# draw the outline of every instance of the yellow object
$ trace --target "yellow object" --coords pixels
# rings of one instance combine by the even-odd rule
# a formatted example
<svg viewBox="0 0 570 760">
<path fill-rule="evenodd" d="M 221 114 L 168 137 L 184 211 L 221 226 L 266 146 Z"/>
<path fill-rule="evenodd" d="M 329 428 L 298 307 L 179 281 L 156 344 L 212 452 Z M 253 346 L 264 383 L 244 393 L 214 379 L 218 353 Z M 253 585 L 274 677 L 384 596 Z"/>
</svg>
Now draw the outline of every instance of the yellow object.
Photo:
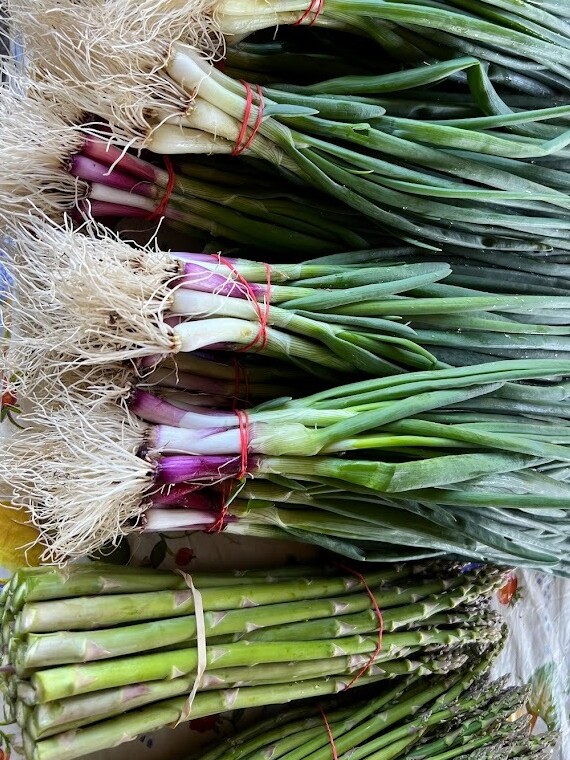
<svg viewBox="0 0 570 760">
<path fill-rule="evenodd" d="M 40 564 L 40 556 L 42 552 L 42 548 L 39 544 L 26 549 L 37 539 L 38 533 L 31 525 L 27 524 L 28 516 L 24 510 L 16 509 L 0 504 L 0 567 L 13 571 L 26 566 L 36 566 Z"/>
</svg>

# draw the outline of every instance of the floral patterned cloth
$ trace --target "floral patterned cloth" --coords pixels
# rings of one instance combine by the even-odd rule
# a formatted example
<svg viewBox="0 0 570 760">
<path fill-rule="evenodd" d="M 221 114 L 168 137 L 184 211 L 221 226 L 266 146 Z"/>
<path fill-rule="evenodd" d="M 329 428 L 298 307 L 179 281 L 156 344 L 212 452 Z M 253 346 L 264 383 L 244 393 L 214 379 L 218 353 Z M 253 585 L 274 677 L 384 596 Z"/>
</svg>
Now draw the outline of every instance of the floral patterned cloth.
<svg viewBox="0 0 570 760">
<path fill-rule="evenodd" d="M 508 641 L 495 666 L 495 675 L 511 674 L 514 682 L 530 682 L 532 687 L 528 708 L 534 717 L 537 731 L 547 728 L 561 730 L 561 738 L 554 757 L 564 760 L 570 757 L 570 580 L 563 579 L 533 572 L 518 570 L 515 576 L 516 580 L 498 602 L 510 630 Z"/>
</svg>

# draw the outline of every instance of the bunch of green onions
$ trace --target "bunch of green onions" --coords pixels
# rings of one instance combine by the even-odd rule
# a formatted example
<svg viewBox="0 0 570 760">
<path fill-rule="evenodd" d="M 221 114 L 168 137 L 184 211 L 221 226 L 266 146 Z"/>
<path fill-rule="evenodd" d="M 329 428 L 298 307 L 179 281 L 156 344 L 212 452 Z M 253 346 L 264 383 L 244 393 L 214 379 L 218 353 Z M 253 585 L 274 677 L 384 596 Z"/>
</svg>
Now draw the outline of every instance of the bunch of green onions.
<svg viewBox="0 0 570 760">
<path fill-rule="evenodd" d="M 168 253 L 148 248 L 142 254 L 99 225 L 85 226 L 85 235 L 77 235 L 71 227 L 57 227 L 38 219 L 29 231 L 21 230 L 6 265 L 16 276 L 10 349 L 16 356 L 14 370 L 25 375 L 28 365 L 39 364 L 39 371 L 46 372 L 46 351 L 57 351 L 58 359 L 94 365 L 126 360 L 141 360 L 144 366 L 154 366 L 161 357 L 171 359 L 202 350 L 251 352 L 293 365 L 334 385 L 340 372 L 348 380 L 361 373 L 378 377 L 399 374 L 406 371 L 461 366 L 506 358 L 564 358 L 570 348 L 567 296 L 503 294 L 447 283 L 454 270 L 444 261 L 403 263 L 396 253 L 393 261 L 389 251 L 361 253 L 351 264 L 352 253 L 298 264 L 264 264 L 245 259 L 187 253 Z"/>
<path fill-rule="evenodd" d="M 504 688 L 502 681 L 486 683 L 480 674 L 486 664 L 473 663 L 461 673 L 419 680 L 413 676 L 388 689 L 368 689 L 368 700 L 349 700 L 350 694 L 316 704 L 290 708 L 216 743 L 200 752 L 200 760 L 260 760 L 270 754 L 288 760 L 323 760 L 350 753 L 360 759 L 371 758 L 378 760 L 450 760 L 457 757 L 463 760 L 520 760 L 533 758 L 543 760 L 550 756 L 558 735 L 554 733 L 529 737 L 529 716 L 524 713 L 527 691 L 525 687 Z"/>
<path fill-rule="evenodd" d="M 179 392 L 136 390 L 129 399 L 130 411 L 151 424 L 139 433 L 145 455 L 156 463 L 155 490 L 149 488 L 143 520 L 145 531 L 224 530 L 232 534 L 294 539 L 316 544 L 360 560 L 399 560 L 451 554 L 473 559 L 533 567 L 567 575 L 568 536 L 566 511 L 570 506 L 570 493 L 566 485 L 570 430 L 566 408 L 567 384 L 535 386 L 508 382 L 536 376 L 540 361 L 487 364 L 459 370 L 411 373 L 382 381 L 366 381 L 290 401 L 280 400 L 240 413 L 201 409 L 185 401 Z M 543 363 L 544 378 L 569 373 L 561 362 Z M 198 489 L 197 484 L 246 475 L 248 481 Z M 532 510 L 539 501 L 542 509 L 540 517 Z"/>
<path fill-rule="evenodd" d="M 112 221 L 114 217 L 147 221 L 150 231 L 162 220 L 173 231 L 208 243 L 215 237 L 224 243 L 274 251 L 276 256 L 295 251 L 299 254 L 316 256 L 348 248 L 365 248 L 381 239 L 381 234 L 366 219 L 324 196 L 310 194 L 281 178 L 276 190 L 275 178 L 257 166 L 254 171 L 242 163 L 234 161 L 222 168 L 214 168 L 189 162 L 180 165 L 172 175 L 164 168 L 122 151 L 102 140 L 89 136 L 89 126 L 81 114 L 71 109 L 60 112 L 33 95 L 20 92 L 21 81 L 0 89 L 0 115 L 4 137 L 0 151 L 0 217 L 5 228 L 13 227 L 15 217 L 24 225 L 30 213 L 44 213 L 60 223 L 66 213 L 80 220 L 82 213 Z M 28 136 L 25 145 L 21 139 L 22 131 Z"/>
<path fill-rule="evenodd" d="M 71 227 L 59 228 L 38 220 L 29 232 L 20 231 L 12 261 L 14 273 L 29 271 L 30 256 L 34 259 L 33 273 L 17 280 L 11 308 L 14 324 L 10 338 L 10 348 L 24 352 L 17 370 L 25 373 L 27 351 L 44 353 L 39 361 L 42 366 L 47 350 L 55 350 L 69 359 L 97 365 L 129 359 L 168 356 L 204 349 L 254 351 L 262 355 L 295 364 L 308 373 L 334 378 L 336 372 L 350 375 L 359 372 L 377 375 L 398 373 L 410 368 L 436 367 L 439 361 L 414 338 L 414 331 L 388 313 L 373 319 L 351 313 L 367 303 L 374 313 L 376 298 L 393 296 L 446 277 L 450 268 L 444 263 L 365 267 L 359 266 L 295 265 L 268 266 L 261 263 L 182 253 L 173 255 L 148 248 L 142 254 L 98 225 L 85 230 L 94 234 L 77 235 Z"/>
<path fill-rule="evenodd" d="M 526 160 L 553 155 L 564 156 L 569 137 L 567 126 L 534 128 L 534 122 L 568 115 L 568 106 L 524 112 L 503 111 L 451 124 L 422 122 L 388 115 L 362 118 L 358 109 L 362 106 L 357 95 L 346 101 L 338 92 L 328 99 L 311 94 L 266 88 L 263 93 L 267 118 L 262 119 L 258 129 L 259 143 L 253 138 L 250 148 L 252 155 L 272 159 L 265 146 L 266 141 L 280 149 L 288 163 L 278 162 L 304 181 L 342 201 L 402 239 L 424 247 L 446 250 L 447 245 L 512 251 L 566 249 L 567 195 L 539 168 L 526 174 Z M 217 151 L 230 153 L 238 137 L 247 98 L 243 86 L 207 64 L 190 50 L 179 46 L 168 64 L 168 73 L 176 82 L 197 93 L 194 110 L 152 130 L 147 147 L 162 153 L 195 152 L 194 136 L 197 130 L 214 135 L 211 143 Z M 479 88 L 490 90 L 489 100 L 494 92 L 477 58 L 467 58 L 388 76 L 394 89 L 428 81 L 437 81 L 453 72 L 473 68 L 480 76 Z M 523 125 L 525 134 L 511 135 L 510 125 Z M 378 88 L 377 76 L 363 87 Z M 355 88 L 345 83 L 349 93 Z M 296 114 L 291 109 L 306 109 Z"/>
<path fill-rule="evenodd" d="M 234 162 L 222 170 L 191 162 L 181 163 L 179 172 L 169 175 L 168 171 L 130 154 L 121 155 L 121 151 L 99 139 L 87 137 L 83 151 L 71 158 L 68 172 L 89 185 L 79 209 L 97 218 L 155 219 L 162 215 L 167 225 L 178 233 L 187 234 L 199 230 L 218 239 L 253 248 L 273 251 L 275 256 L 294 251 L 299 255 L 317 255 L 340 250 L 347 247 L 366 248 L 382 239 L 382 233 L 363 216 L 349 210 L 327 197 L 308 192 L 280 177 L 276 188 L 275 177 L 258 167 L 254 171 L 243 171 L 240 162 Z M 76 199 L 69 206 L 73 213 Z M 174 188 L 168 191 L 171 180 Z"/>
<path fill-rule="evenodd" d="M 109 121 L 116 140 L 164 154 L 212 153 L 243 154 L 273 163 L 289 176 L 328 194 L 399 238 L 428 249 L 447 250 L 448 246 L 473 249 L 490 248 L 510 252 L 568 250 L 569 206 L 566 186 L 560 190 L 555 176 L 527 162 L 545 157 L 566 158 L 570 135 L 565 119 L 570 106 L 514 111 L 499 96 L 478 53 L 389 75 L 383 91 L 395 91 L 438 82 L 463 72 L 482 105 L 481 117 L 443 124 L 378 114 L 380 106 L 368 101 L 369 93 L 383 89 L 383 77 L 369 77 L 357 94 L 349 81 L 341 91 L 321 95 L 270 88 L 253 95 L 251 88 L 225 75 L 187 44 L 190 24 L 181 22 L 179 5 L 171 19 L 166 9 L 140 10 L 139 29 L 132 8 L 106 3 L 109 20 L 102 24 L 99 10 L 71 3 L 59 3 L 57 13 L 34 7 L 30 60 L 40 74 L 48 64 L 43 88 L 56 87 L 58 95 Z M 502 27 L 471 14 L 457 14 L 462 33 L 477 35 L 482 24 L 487 30 L 481 38 L 492 45 L 503 41 L 510 53 L 519 53 L 524 43 L 526 55 L 538 62 L 526 68 L 532 78 L 541 66 L 552 69 L 552 77 L 564 82 L 569 52 L 562 33 L 552 30 L 554 14 L 542 37 Z M 448 30 L 456 15 L 439 7 L 380 2 L 372 4 L 377 12 L 409 15 Z M 73 28 L 52 36 L 52 28 L 75 19 Z M 78 61 L 77 47 L 90 51 Z M 532 24 L 523 12 L 521 24 Z"/>
<path fill-rule="evenodd" d="M 0 468 L 1 479 L 11 487 L 14 503 L 28 508 L 46 546 L 45 557 L 58 560 L 91 552 L 133 530 L 220 530 L 272 537 L 290 537 L 321 545 L 360 559 L 400 559 L 446 553 L 501 563 L 518 563 L 566 575 L 570 497 L 566 481 L 570 455 L 566 406 L 567 384 L 549 384 L 570 373 L 570 362 L 562 360 L 507 361 L 366 380 L 294 400 L 276 399 L 249 410 L 222 411 L 194 404 L 180 389 L 124 387 L 121 406 L 108 390 L 122 387 L 105 373 L 78 378 L 53 403 L 21 417 L 23 428 L 5 443 Z M 485 524 L 481 524 L 473 510 L 484 506 Z M 235 481 L 247 480 L 243 496 Z M 531 380 L 547 383 L 535 386 L 520 383 Z M 535 512 L 538 501 L 545 511 Z"/>
<path fill-rule="evenodd" d="M 493 569 L 466 570 L 457 565 L 408 565 L 371 568 L 364 577 L 358 571 L 305 567 L 223 574 L 189 576 L 144 569 L 108 567 L 95 564 L 58 569 L 25 570 L 15 574 L 2 593 L 2 638 L 4 647 L 7 702 L 23 731 L 27 760 L 67 760 L 110 747 L 170 724 L 233 709 L 313 697 L 410 674 L 453 673 L 477 653 L 492 655 L 503 638 L 502 628 L 489 605 L 491 595 L 504 581 L 503 572 Z M 441 695 L 469 676 L 460 673 L 438 680 Z M 474 666 L 471 677 L 475 679 L 482 666 Z"/>
<path fill-rule="evenodd" d="M 95 43 L 92 51 L 101 57 L 106 48 L 90 39 L 85 29 L 89 10 L 100 14 L 105 5 L 110 9 L 103 19 L 102 24 L 118 15 L 124 35 L 132 34 L 132 18 L 142 12 L 142 20 L 152 32 L 162 22 L 176 40 L 186 41 L 214 54 L 220 50 L 218 31 L 234 42 L 260 29 L 290 25 L 333 29 L 356 34 L 356 44 L 345 34 L 348 52 L 352 43 L 358 48 L 359 38 L 368 37 L 380 46 L 378 57 L 409 65 L 447 60 L 458 55 L 472 55 L 492 66 L 495 78 L 504 86 L 531 92 L 557 91 L 566 94 L 568 90 L 570 15 L 564 0 L 484 0 L 476 3 L 454 0 L 403 2 L 399 0 L 336 0 L 321 4 L 295 0 L 282 0 L 269 6 L 255 0 L 218 0 L 214 3 L 181 2 L 174 8 L 169 4 L 123 2 L 108 0 L 94 9 L 91 2 L 80 3 L 79 8 L 59 3 L 56 10 L 47 0 L 9 0 L 8 8 L 26 43 L 30 43 L 35 65 L 44 66 L 51 75 L 49 56 L 55 41 L 43 36 L 47 10 L 53 15 L 52 26 L 62 35 L 64 43 L 76 35 Z M 111 56 L 119 51 L 112 47 L 106 51 Z M 42 59 L 42 44 L 48 47 Z"/>
</svg>

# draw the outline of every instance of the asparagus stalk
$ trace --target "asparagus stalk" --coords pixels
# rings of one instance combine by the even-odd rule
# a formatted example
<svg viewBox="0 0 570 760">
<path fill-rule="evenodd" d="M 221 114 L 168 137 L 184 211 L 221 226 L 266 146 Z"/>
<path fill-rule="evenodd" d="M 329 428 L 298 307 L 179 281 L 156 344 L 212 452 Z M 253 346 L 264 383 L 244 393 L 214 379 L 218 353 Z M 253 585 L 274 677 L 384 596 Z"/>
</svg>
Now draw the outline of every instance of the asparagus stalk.
<svg viewBox="0 0 570 760">
<path fill-rule="evenodd" d="M 48 569 L 27 568 L 17 571 L 5 587 L 6 591 L 12 585 L 14 590 L 6 604 L 12 611 L 19 612 L 26 603 L 94 595 L 110 595 L 169 590 L 182 590 L 187 588 L 184 578 L 180 575 L 165 571 L 151 570 L 127 566 L 107 565 L 102 562 L 93 562 L 88 564 L 73 566 L 73 572 L 53 567 Z M 254 579 L 261 583 L 273 583 L 284 578 L 303 578 L 309 571 L 312 576 L 319 575 L 319 569 L 300 565 L 294 565 L 285 567 L 272 569 L 270 573 L 262 570 L 241 570 L 224 574 L 224 586 L 233 585 L 248 585 Z M 194 572 L 193 576 L 201 588 L 219 585 L 220 575 Z M 323 566 L 321 574 L 330 574 L 331 569 Z"/>
<path fill-rule="evenodd" d="M 186 649 L 85 664 L 79 668 L 75 666 L 63 666 L 35 672 L 31 677 L 31 682 L 38 695 L 38 701 L 45 702 L 136 682 L 170 679 L 196 671 L 198 664 L 198 652 L 196 648 Z M 210 646 L 206 647 L 206 663 L 208 667 L 225 667 L 246 666 L 252 663 L 291 662 L 377 652 L 378 636 L 353 636 L 340 638 L 333 641 L 275 642 L 250 642 L 246 640 L 226 645 Z M 481 630 L 439 629 L 434 627 L 427 630 L 388 634 L 383 636 L 381 653 L 376 656 L 376 661 L 398 658 L 402 649 L 415 646 L 448 645 L 465 645 L 473 642 L 496 643 L 501 637 L 500 629 L 486 627 Z"/>
</svg>

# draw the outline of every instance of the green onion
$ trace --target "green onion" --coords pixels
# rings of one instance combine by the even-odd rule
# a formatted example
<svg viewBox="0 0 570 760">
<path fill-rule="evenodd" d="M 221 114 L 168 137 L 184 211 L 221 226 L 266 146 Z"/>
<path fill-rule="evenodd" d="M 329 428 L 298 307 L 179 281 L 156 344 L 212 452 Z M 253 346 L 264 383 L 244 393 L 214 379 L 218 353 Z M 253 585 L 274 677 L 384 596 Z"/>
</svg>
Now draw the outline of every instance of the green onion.
<svg viewBox="0 0 570 760">
<path fill-rule="evenodd" d="M 142 359 L 144 367 L 155 365 L 161 356 L 173 359 L 205 349 L 236 349 L 294 365 L 301 372 L 333 384 L 340 373 L 349 378 L 359 372 L 374 376 L 396 376 L 405 371 L 474 364 L 505 358 L 563 358 L 569 350 L 568 297 L 557 294 L 539 295 L 497 294 L 490 289 L 492 273 L 480 279 L 483 291 L 474 290 L 477 269 L 460 267 L 457 276 L 445 261 L 402 261 L 402 254 L 391 249 L 354 254 L 355 262 L 350 265 L 351 253 L 299 264 L 263 264 L 249 260 L 145 249 L 143 267 L 138 253 L 100 225 L 85 225 L 81 237 L 69 227 L 55 227 L 38 219 L 29 231 L 21 231 L 5 266 L 18 276 L 12 308 L 15 324 L 9 343 L 14 370 L 22 378 L 60 373 L 62 356 L 77 364 L 102 365 L 127 359 Z M 204 369 L 191 359 L 181 379 L 160 367 L 150 381 L 176 385 L 190 392 L 224 396 L 235 386 L 232 370 L 210 383 L 185 373 L 203 376 Z M 252 377 L 252 394 L 263 398 L 280 393 Z M 540 289 L 529 274 L 529 290 Z"/>
</svg>

